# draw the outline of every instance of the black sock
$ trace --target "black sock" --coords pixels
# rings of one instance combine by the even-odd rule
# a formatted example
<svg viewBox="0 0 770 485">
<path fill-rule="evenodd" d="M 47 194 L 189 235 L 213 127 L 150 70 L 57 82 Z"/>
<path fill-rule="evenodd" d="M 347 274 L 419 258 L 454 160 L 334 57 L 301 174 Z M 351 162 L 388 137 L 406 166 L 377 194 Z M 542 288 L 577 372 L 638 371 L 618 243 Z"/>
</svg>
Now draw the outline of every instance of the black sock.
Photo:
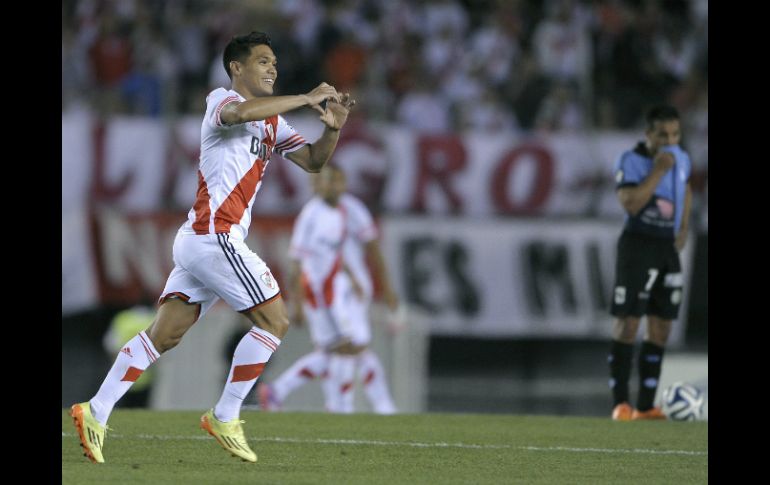
<svg viewBox="0 0 770 485">
<path fill-rule="evenodd" d="M 662 363 L 664 348 L 645 340 L 642 345 L 639 357 L 639 393 L 637 405 L 637 409 L 641 411 L 646 411 L 653 407 L 653 403 L 658 386 Z"/>
<path fill-rule="evenodd" d="M 610 386 L 613 396 L 613 406 L 625 402 L 629 402 L 629 382 L 633 352 L 633 345 L 612 340 L 608 361 L 611 375 Z"/>
</svg>

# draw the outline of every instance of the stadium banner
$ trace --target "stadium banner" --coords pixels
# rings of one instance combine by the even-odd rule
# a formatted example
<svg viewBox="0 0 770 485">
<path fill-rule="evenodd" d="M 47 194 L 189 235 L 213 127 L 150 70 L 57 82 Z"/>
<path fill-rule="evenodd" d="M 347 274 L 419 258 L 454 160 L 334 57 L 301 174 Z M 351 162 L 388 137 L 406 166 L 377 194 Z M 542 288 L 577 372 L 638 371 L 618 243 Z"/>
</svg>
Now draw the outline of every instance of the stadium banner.
<svg viewBox="0 0 770 485">
<path fill-rule="evenodd" d="M 604 132 L 585 134 L 524 135 L 519 133 L 422 135 L 391 124 L 364 123 L 352 119 L 343 131 L 332 161 L 346 170 L 351 193 L 360 197 L 371 207 L 383 208 L 387 213 L 440 214 L 481 216 L 496 215 L 519 215 L 618 216 L 622 211 L 615 198 L 612 171 L 615 158 L 635 144 L 639 135 L 634 133 Z M 93 118 L 86 113 L 68 113 L 62 116 L 62 201 L 91 201 L 126 211 L 144 211 L 170 208 L 188 210 L 193 204 L 197 188 L 200 124 L 199 117 L 185 117 L 171 123 L 149 118 L 114 117 L 106 121 Z M 267 168 L 267 175 L 254 207 L 255 214 L 296 214 L 311 194 L 308 176 L 298 166 L 274 154 Z M 290 115 L 286 117 L 307 139 L 313 140 L 321 134 L 323 125 L 314 118 Z"/>
<path fill-rule="evenodd" d="M 507 219 L 438 218 L 410 217 L 406 218 L 384 218 L 383 223 L 383 250 L 398 292 L 409 305 L 427 313 L 432 335 L 492 338 L 507 337 L 609 338 L 613 320 L 608 312 L 612 290 L 617 240 L 623 221 Z M 688 293 L 692 240 L 681 255 L 684 268 L 685 292 L 681 315 L 686 315 Z M 671 344 L 681 343 L 685 326 L 676 323 L 672 331 Z"/>
<path fill-rule="evenodd" d="M 607 338 L 612 326 L 608 311 L 614 273 L 615 246 L 621 222 L 561 221 L 419 217 L 387 217 L 380 221 L 383 235 L 382 246 L 393 283 L 404 302 L 427 317 L 431 334 L 484 337 Z M 119 305 L 157 299 L 173 266 L 171 249 L 176 232 L 186 216 L 180 212 L 165 212 L 124 215 L 113 210 L 101 209 L 91 213 L 90 226 L 99 303 Z M 247 244 L 265 260 L 285 293 L 289 243 L 293 218 L 286 216 L 261 217 L 254 218 Z M 685 286 L 689 288 L 690 250 L 682 254 Z M 672 344 L 680 343 L 685 327 L 676 324 L 671 337 Z M 686 289 L 682 309 L 684 316 L 690 292 Z"/>
<path fill-rule="evenodd" d="M 62 267 L 61 279 L 62 283 L 62 316 L 91 309 L 99 303 L 99 293 L 96 278 L 97 271 L 94 266 L 94 252 L 90 240 L 89 222 L 86 211 L 73 208 L 66 210 L 62 208 L 62 232 L 61 245 Z"/>
</svg>

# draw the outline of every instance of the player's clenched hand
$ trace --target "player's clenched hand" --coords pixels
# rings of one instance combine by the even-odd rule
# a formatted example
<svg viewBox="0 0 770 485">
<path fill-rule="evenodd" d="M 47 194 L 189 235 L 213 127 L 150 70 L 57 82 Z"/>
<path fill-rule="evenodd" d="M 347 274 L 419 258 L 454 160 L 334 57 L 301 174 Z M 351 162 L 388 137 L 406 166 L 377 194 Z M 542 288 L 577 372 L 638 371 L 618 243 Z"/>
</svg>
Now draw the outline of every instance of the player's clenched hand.
<svg viewBox="0 0 770 485">
<path fill-rule="evenodd" d="M 340 101 L 341 96 L 334 87 L 324 82 L 318 85 L 318 86 L 305 95 L 308 99 L 308 104 L 315 109 L 320 109 L 320 104 L 324 101 Z"/>
<path fill-rule="evenodd" d="M 312 106 L 322 115 L 318 118 L 327 125 L 331 130 L 339 130 L 345 123 L 351 108 L 356 104 L 356 101 L 350 97 L 349 93 L 345 93 L 340 96 L 339 102 L 332 100 L 327 101 L 325 110 L 319 106 Z"/>
<path fill-rule="evenodd" d="M 673 154 L 666 152 L 660 152 L 655 156 L 654 160 L 655 168 L 664 172 L 666 172 L 671 169 L 674 165 L 675 161 Z"/>
</svg>

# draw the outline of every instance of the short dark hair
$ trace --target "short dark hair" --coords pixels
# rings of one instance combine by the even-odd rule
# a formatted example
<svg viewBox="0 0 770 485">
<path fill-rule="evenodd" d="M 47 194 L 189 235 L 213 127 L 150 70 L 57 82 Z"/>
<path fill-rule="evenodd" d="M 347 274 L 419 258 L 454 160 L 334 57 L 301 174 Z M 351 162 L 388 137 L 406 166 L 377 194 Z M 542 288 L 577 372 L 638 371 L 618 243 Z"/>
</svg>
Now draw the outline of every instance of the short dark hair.
<svg viewBox="0 0 770 485">
<path fill-rule="evenodd" d="M 656 121 L 662 121 L 679 120 L 679 114 L 675 107 L 668 105 L 657 105 L 648 110 L 646 115 L 647 129 L 651 130 Z"/>
<path fill-rule="evenodd" d="M 230 68 L 230 62 L 233 61 L 245 62 L 251 52 L 251 48 L 257 45 L 263 44 L 272 48 L 270 36 L 264 32 L 252 31 L 251 33 L 240 36 L 234 36 L 230 41 L 225 48 L 223 56 L 223 64 L 228 76 L 232 81 L 232 76 Z"/>
</svg>

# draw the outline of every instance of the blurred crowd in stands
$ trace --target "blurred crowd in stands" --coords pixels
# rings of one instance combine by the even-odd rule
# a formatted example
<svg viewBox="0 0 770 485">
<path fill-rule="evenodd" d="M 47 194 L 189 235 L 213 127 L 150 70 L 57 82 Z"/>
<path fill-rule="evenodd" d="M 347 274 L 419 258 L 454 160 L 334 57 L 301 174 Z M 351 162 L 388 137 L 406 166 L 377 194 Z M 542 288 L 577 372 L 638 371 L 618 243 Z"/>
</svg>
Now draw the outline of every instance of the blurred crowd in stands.
<svg viewBox="0 0 770 485">
<path fill-rule="evenodd" d="M 220 60 L 223 47 L 232 36 L 258 29 L 270 33 L 280 65 L 276 94 L 302 94 L 324 80 L 359 99 L 358 114 L 372 120 L 396 122 L 429 133 L 472 130 L 510 130 L 555 132 L 642 128 L 644 108 L 659 101 L 669 102 L 681 110 L 686 132 L 707 130 L 708 94 L 708 0 L 243 0 L 64 0 L 62 6 L 62 111 L 84 106 L 102 114 L 129 114 L 163 117 L 203 113 L 206 94 L 213 88 L 230 84 Z"/>
</svg>

